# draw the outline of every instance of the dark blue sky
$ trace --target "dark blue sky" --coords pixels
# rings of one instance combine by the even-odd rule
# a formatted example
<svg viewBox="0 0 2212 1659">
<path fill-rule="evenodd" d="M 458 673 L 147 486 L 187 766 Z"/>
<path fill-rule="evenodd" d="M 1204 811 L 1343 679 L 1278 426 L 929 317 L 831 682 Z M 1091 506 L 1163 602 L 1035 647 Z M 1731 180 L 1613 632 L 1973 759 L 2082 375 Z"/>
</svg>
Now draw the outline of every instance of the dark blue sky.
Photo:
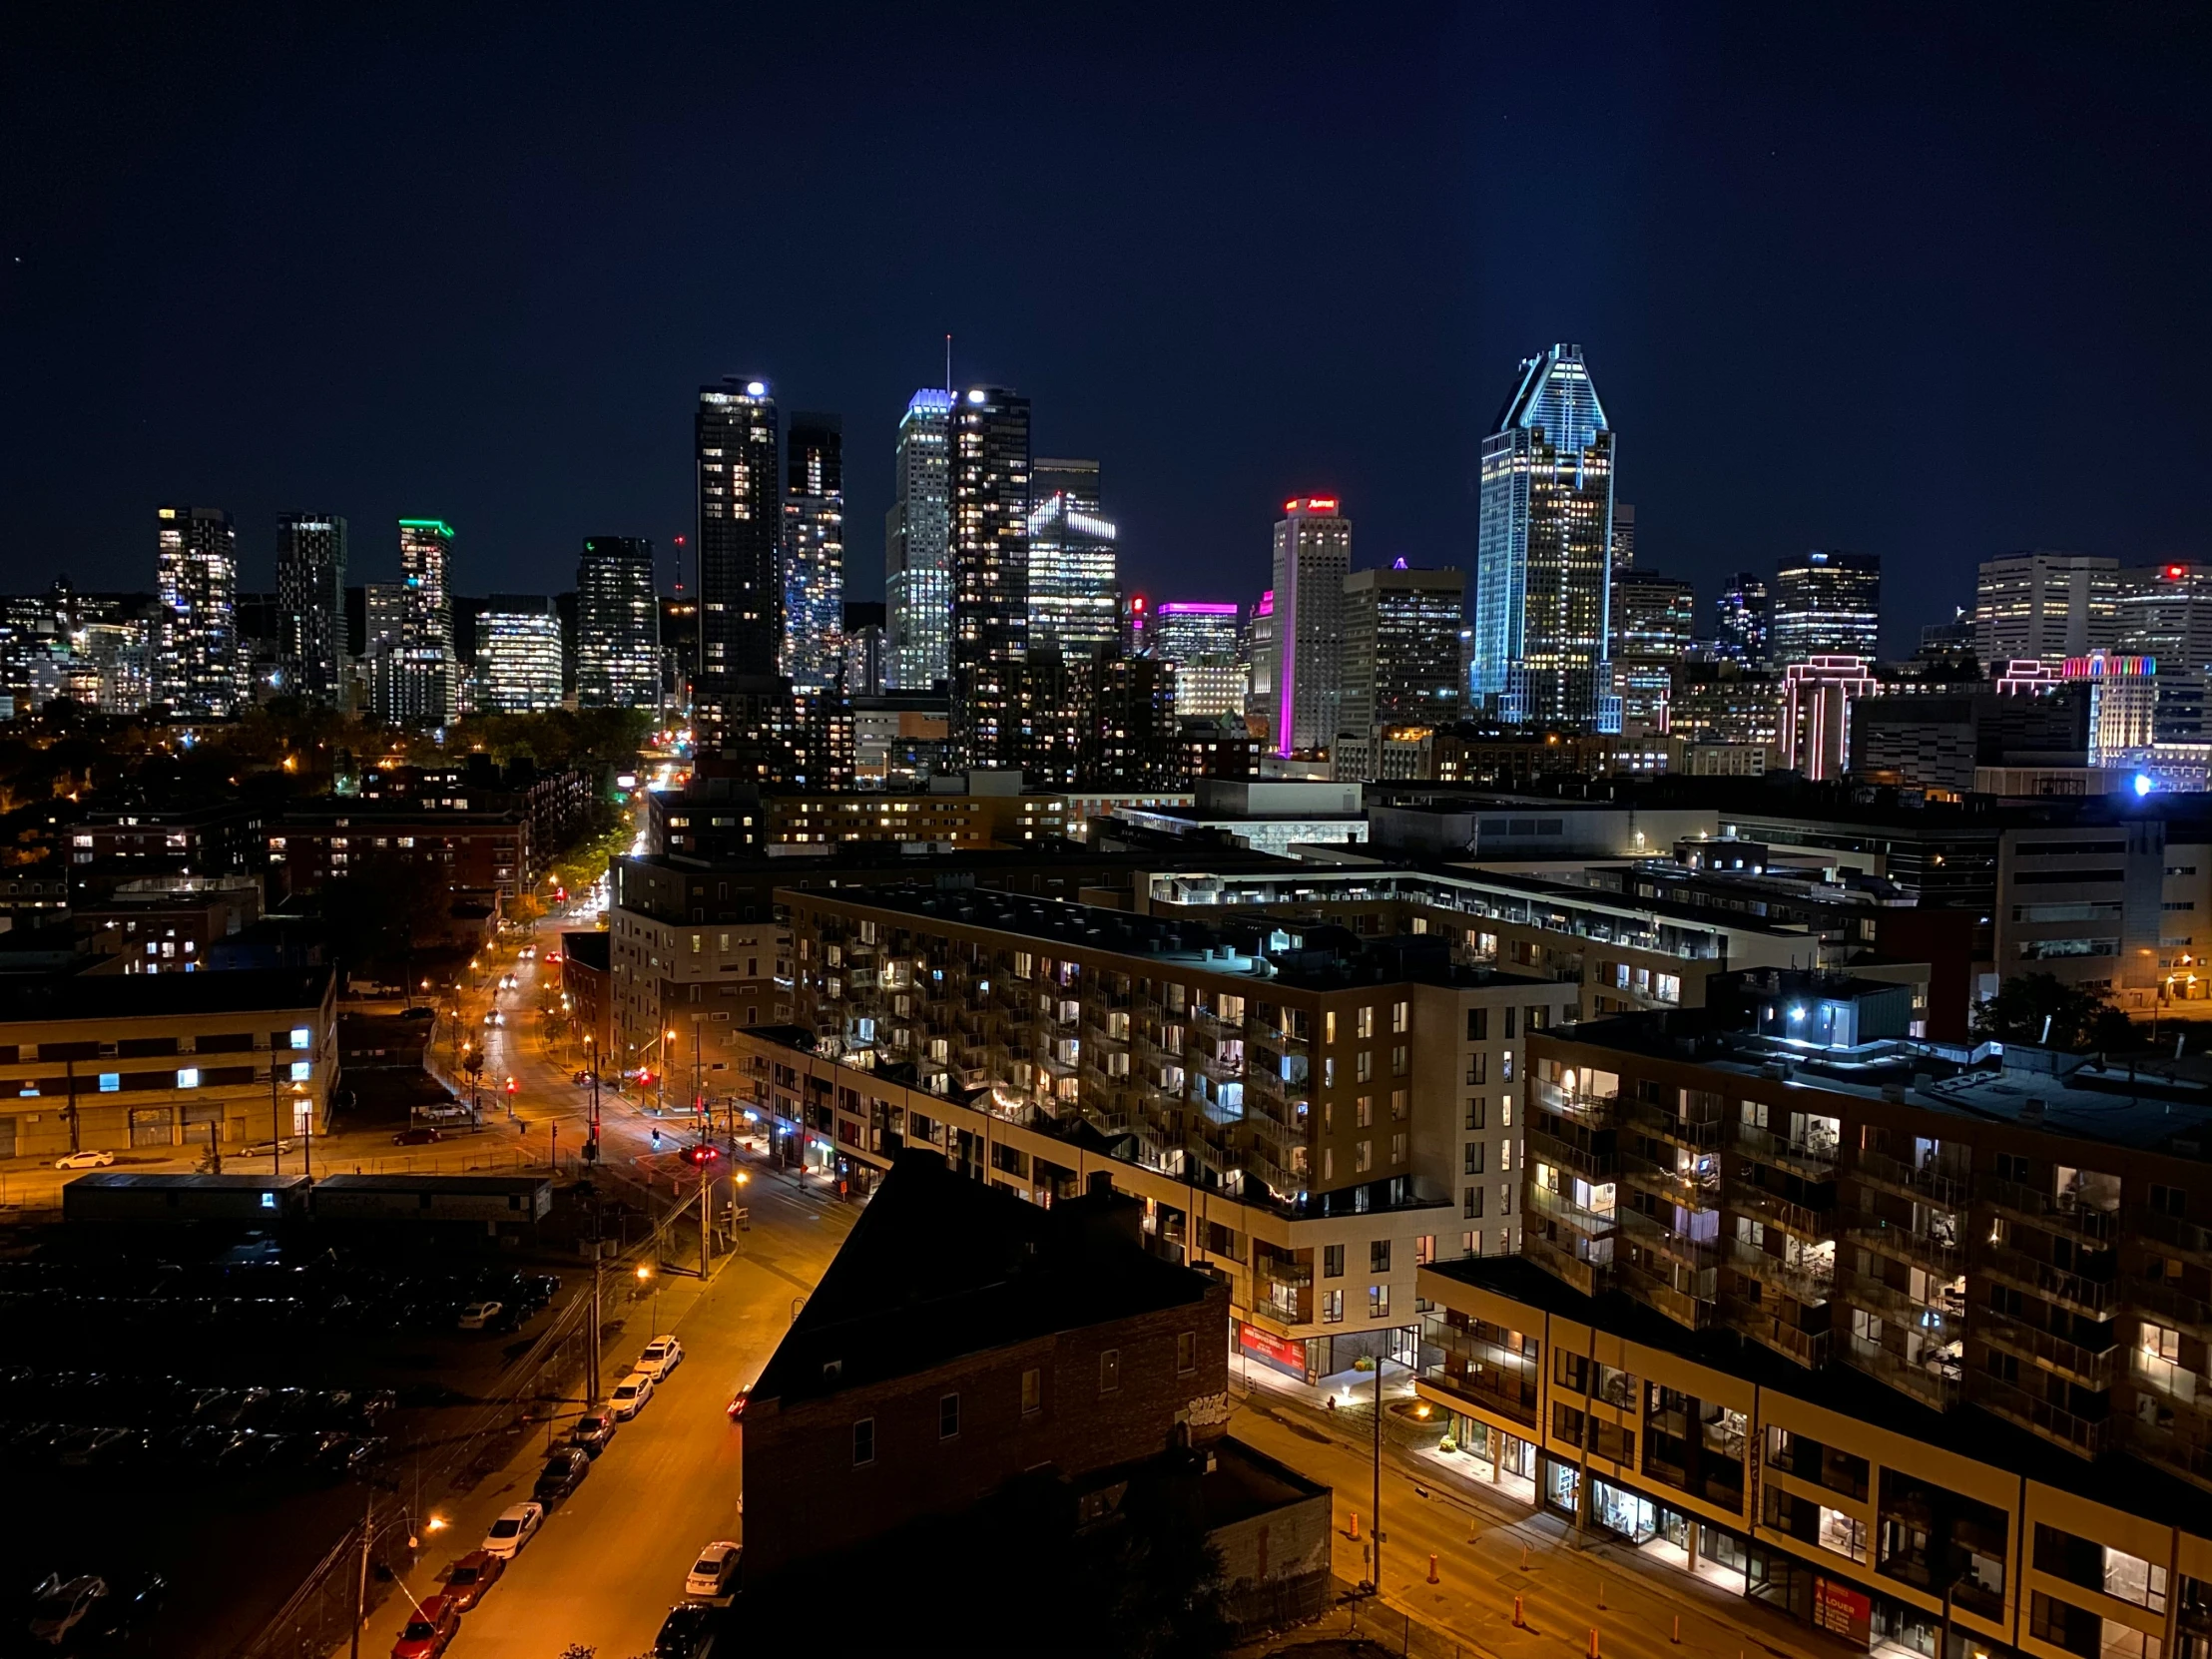
<svg viewBox="0 0 2212 1659">
<path fill-rule="evenodd" d="M 771 374 L 786 405 L 845 416 L 850 592 L 877 594 L 893 420 L 955 333 L 957 376 L 1015 384 L 1035 399 L 1037 451 L 1100 456 L 1131 582 L 1159 594 L 1250 599 L 1264 583 L 1270 522 L 1290 493 L 1339 492 L 1356 521 L 1356 562 L 1472 563 L 1475 450 L 1526 351 L 1579 339 L 1619 436 L 1620 496 L 1639 505 L 1641 560 L 1700 580 L 1820 544 L 1883 554 L 1892 648 L 1969 590 L 1973 563 L 1996 549 L 2049 544 L 2148 560 L 2206 556 L 2206 273 L 2212 266 L 2205 24 L 2180 8 L 1681 7 L 366 7 L 265 18 L 247 10 L 55 8 L 45 37 L 19 19 L 0 67 L 0 479 L 9 507 L 5 586 L 149 584 L 157 500 L 220 503 L 239 515 L 250 585 L 267 583 L 276 512 L 300 505 L 350 517 L 356 581 L 391 571 L 398 515 L 442 515 L 458 527 L 461 591 L 567 587 L 582 535 L 688 530 L 690 394 L 723 371 Z"/>
</svg>

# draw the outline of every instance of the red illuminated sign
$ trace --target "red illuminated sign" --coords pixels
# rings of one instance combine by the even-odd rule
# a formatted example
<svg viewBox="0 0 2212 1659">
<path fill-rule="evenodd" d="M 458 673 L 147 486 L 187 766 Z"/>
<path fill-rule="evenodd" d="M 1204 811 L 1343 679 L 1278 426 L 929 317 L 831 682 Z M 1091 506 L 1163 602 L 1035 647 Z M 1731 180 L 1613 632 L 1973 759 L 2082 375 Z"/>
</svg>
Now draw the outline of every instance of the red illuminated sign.
<svg viewBox="0 0 2212 1659">
<path fill-rule="evenodd" d="M 1819 1628 L 1864 1648 L 1870 1644 L 1872 1603 L 1869 1596 L 1848 1586 L 1822 1576 L 1815 1576 L 1814 1623 Z"/>
<path fill-rule="evenodd" d="M 1339 509 L 1340 503 L 1339 498 L 1329 497 L 1309 497 L 1305 498 L 1293 498 L 1285 502 L 1284 511 L 1288 513 L 1300 511 L 1335 514 Z"/>
<path fill-rule="evenodd" d="M 1306 1372 L 1306 1356 L 1304 1344 L 1274 1335 L 1249 1324 L 1239 1323 L 1240 1344 L 1246 1352 L 1285 1369 L 1302 1378 Z"/>
</svg>

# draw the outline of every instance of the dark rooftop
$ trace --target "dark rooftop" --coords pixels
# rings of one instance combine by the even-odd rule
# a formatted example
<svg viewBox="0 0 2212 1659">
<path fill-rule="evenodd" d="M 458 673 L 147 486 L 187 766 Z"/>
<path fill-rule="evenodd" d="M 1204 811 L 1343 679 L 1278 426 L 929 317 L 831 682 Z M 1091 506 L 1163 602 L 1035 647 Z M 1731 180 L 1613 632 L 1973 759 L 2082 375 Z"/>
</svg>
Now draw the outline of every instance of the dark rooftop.
<svg viewBox="0 0 2212 1659">
<path fill-rule="evenodd" d="M 0 1024 L 50 1020 L 119 1020 L 259 1011 L 292 1011 L 321 1005 L 327 992 L 332 971 L 325 966 L 293 970 L 248 970 L 136 975 L 110 974 L 51 979 L 11 986 L 7 1001 L 0 1005 Z"/>
<path fill-rule="evenodd" d="M 1970 1405 L 1938 1412 L 1843 1364 L 1808 1372 L 1765 1348 L 1719 1328 L 1694 1333 L 1616 1291 L 1592 1298 L 1574 1290 L 1522 1257 L 1494 1256 L 1449 1261 L 1424 1270 L 1657 1350 L 1661 1350 L 1770 1389 L 1946 1449 L 2057 1488 L 2170 1525 L 2200 1526 L 2206 1499 L 2201 1491 L 2150 1465 L 2113 1454 L 2089 1463 Z"/>
<path fill-rule="evenodd" d="M 563 931 L 561 935 L 561 949 L 565 958 L 576 961 L 583 967 L 605 973 L 611 969 L 611 934 L 603 929 Z"/>
<path fill-rule="evenodd" d="M 1138 1202 L 1107 1190 L 1045 1208 L 954 1173 L 934 1153 L 902 1151 L 752 1388 L 754 1398 L 806 1399 L 927 1371 L 953 1360 L 1050 1335 L 1202 1302 L 1214 1280 L 1150 1254 L 1142 1248 Z"/>
</svg>

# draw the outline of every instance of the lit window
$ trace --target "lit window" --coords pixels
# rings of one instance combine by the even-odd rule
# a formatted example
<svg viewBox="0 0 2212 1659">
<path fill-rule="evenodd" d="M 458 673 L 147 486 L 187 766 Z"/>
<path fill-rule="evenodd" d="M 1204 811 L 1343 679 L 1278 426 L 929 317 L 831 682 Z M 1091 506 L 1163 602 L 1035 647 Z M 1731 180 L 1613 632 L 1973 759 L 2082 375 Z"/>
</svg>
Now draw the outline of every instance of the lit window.
<svg viewBox="0 0 2212 1659">
<path fill-rule="evenodd" d="M 290 1079 L 295 1082 L 305 1082 L 311 1080 L 312 1066 L 310 1061 L 295 1061 L 290 1064 Z"/>
<path fill-rule="evenodd" d="M 308 1027 L 294 1027 L 289 1034 L 289 1046 L 296 1050 L 303 1050 L 311 1047 L 311 1033 Z"/>
<path fill-rule="evenodd" d="M 182 1089 L 194 1089 L 200 1087 L 200 1070 L 196 1067 L 191 1068 L 180 1068 L 177 1073 L 177 1088 Z"/>
<path fill-rule="evenodd" d="M 99 1092 L 120 1092 L 120 1073 L 101 1073 L 98 1077 L 98 1086 Z"/>
</svg>

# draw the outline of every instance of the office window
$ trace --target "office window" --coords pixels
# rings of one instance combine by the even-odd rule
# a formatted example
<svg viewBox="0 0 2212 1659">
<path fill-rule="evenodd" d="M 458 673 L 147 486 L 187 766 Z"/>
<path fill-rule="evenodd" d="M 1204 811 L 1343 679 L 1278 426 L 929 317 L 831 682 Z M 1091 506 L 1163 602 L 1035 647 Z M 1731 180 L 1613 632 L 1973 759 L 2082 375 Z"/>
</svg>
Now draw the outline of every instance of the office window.
<svg viewBox="0 0 2212 1659">
<path fill-rule="evenodd" d="M 854 1421 L 852 1432 L 852 1461 L 855 1466 L 871 1464 L 875 1456 L 875 1425 L 872 1417 Z"/>
<path fill-rule="evenodd" d="M 1102 1351 L 1099 1364 L 1099 1390 L 1102 1395 L 1118 1390 L 1120 1378 L 1120 1361 L 1119 1350 Z"/>
<path fill-rule="evenodd" d="M 1021 1413 L 1025 1415 L 1040 1411 L 1042 1402 L 1042 1377 L 1041 1368 L 1027 1368 L 1021 1375 Z"/>
<path fill-rule="evenodd" d="M 959 1431 L 960 1401 L 957 1391 L 940 1396 L 939 1409 L 939 1434 L 940 1440 L 956 1437 Z"/>
<path fill-rule="evenodd" d="M 1190 1375 L 1197 1370 L 1197 1334 L 1193 1332 L 1178 1333 L 1177 1344 L 1177 1375 Z"/>
<path fill-rule="evenodd" d="M 305 1027 L 291 1028 L 289 1035 L 289 1046 L 296 1050 L 303 1050 L 311 1047 L 311 1030 Z"/>
<path fill-rule="evenodd" d="M 1335 1278 L 1342 1277 L 1344 1273 L 1344 1246 L 1340 1244 L 1332 1244 L 1323 1246 L 1323 1273 L 1325 1278 Z"/>
<path fill-rule="evenodd" d="M 290 1064 L 289 1071 L 290 1080 L 296 1082 L 311 1081 L 312 1063 L 307 1061 L 295 1061 Z"/>
<path fill-rule="evenodd" d="M 118 1092 L 120 1088 L 120 1073 L 100 1073 L 98 1077 L 98 1084 L 99 1092 Z"/>
</svg>

